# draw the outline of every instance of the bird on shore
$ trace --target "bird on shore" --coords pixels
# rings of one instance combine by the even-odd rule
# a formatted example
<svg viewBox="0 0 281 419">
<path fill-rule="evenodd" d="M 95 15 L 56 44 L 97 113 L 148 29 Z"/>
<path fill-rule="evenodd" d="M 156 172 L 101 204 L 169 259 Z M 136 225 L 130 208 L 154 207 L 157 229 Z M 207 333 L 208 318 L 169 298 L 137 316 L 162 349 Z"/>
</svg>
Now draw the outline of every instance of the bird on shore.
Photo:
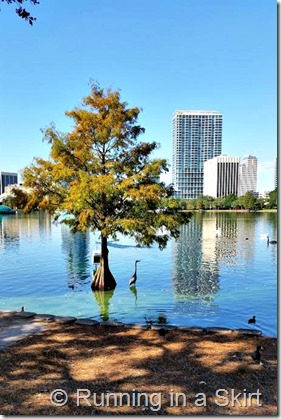
<svg viewBox="0 0 281 419">
<path fill-rule="evenodd" d="M 269 240 L 269 234 L 267 237 L 267 242 L 268 246 L 270 244 L 277 244 L 277 240 Z"/>
<path fill-rule="evenodd" d="M 259 345 L 258 345 L 256 349 L 256 351 L 254 351 L 251 355 L 252 358 L 255 363 L 260 363 L 261 361 L 261 357 L 260 350 L 263 350 L 263 347 Z"/>
<path fill-rule="evenodd" d="M 130 287 L 135 285 L 137 278 L 137 263 L 141 261 L 140 260 L 136 260 L 135 263 L 135 271 L 129 282 L 129 285 Z"/>
<path fill-rule="evenodd" d="M 251 324 L 255 324 L 256 322 L 256 316 L 254 316 L 248 320 L 248 323 Z"/>
<path fill-rule="evenodd" d="M 164 337 L 168 332 L 168 330 L 164 328 L 159 328 L 158 331 L 159 335 Z"/>
<path fill-rule="evenodd" d="M 24 306 L 21 307 L 21 312 L 24 312 Z"/>
</svg>

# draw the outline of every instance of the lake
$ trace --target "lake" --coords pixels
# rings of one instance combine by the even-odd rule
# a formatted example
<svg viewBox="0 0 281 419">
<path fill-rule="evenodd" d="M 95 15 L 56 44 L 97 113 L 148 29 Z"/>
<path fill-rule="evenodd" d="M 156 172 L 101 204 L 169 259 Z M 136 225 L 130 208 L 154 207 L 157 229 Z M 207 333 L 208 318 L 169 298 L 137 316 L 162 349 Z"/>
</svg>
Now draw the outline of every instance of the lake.
<svg viewBox="0 0 281 419">
<path fill-rule="evenodd" d="M 93 269 L 92 260 L 92 251 L 100 246 L 99 236 L 89 232 L 72 234 L 67 226 L 53 223 L 50 215 L 40 212 L 30 214 L 0 215 L 0 310 L 11 309 L 20 310 L 23 305 L 26 311 L 91 318 L 99 320 L 115 320 L 130 323 L 143 323 L 147 321 L 190 326 L 243 328 L 252 327 L 246 321 L 255 314 L 258 322 L 253 327 L 261 329 L 265 336 L 277 336 L 277 245 L 268 244 L 262 235 L 268 233 L 271 239 L 277 239 L 277 213 L 242 213 L 202 212 L 194 214 L 190 222 L 182 227 L 179 239 L 170 241 L 166 249 L 161 251 L 155 246 L 148 248 L 138 248 L 130 238 L 119 236 L 117 241 L 109 241 L 110 267 L 118 285 L 113 292 L 92 292 L 90 286 Z M 134 261 L 140 259 L 136 288 L 129 289 L 128 282 L 134 271 Z"/>
</svg>

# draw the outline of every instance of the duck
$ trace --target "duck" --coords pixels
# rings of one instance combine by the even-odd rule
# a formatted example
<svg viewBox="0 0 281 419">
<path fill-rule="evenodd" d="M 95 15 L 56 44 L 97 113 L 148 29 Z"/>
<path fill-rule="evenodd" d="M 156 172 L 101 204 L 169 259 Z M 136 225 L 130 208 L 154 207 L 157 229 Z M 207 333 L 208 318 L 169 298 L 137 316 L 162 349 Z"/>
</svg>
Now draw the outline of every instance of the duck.
<svg viewBox="0 0 281 419">
<path fill-rule="evenodd" d="M 218 236 L 216 237 L 221 236 L 221 228 L 220 227 L 215 230 L 215 235 Z"/>
<path fill-rule="evenodd" d="M 168 330 L 164 328 L 159 328 L 158 331 L 159 335 L 164 337 L 168 332 Z"/>
<path fill-rule="evenodd" d="M 248 320 L 248 323 L 251 324 L 255 324 L 256 322 L 256 316 L 254 316 Z"/>
<path fill-rule="evenodd" d="M 269 234 L 267 237 L 267 244 L 277 244 L 277 240 L 269 240 Z"/>
<path fill-rule="evenodd" d="M 255 363 L 260 363 L 261 361 L 261 357 L 260 350 L 261 350 L 265 349 L 261 346 L 259 344 L 256 349 L 256 351 L 254 351 L 251 355 L 252 358 Z"/>
</svg>

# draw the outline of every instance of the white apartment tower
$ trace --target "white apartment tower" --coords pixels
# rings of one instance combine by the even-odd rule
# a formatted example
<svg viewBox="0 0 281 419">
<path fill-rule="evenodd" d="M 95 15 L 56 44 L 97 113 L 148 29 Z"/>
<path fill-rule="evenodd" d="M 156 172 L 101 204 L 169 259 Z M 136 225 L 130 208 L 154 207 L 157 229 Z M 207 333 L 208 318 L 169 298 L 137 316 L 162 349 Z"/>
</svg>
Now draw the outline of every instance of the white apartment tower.
<svg viewBox="0 0 281 419">
<path fill-rule="evenodd" d="M 237 195 L 238 191 L 238 181 L 240 157 L 233 157 L 225 155 L 220 155 L 204 162 L 204 183 L 203 194 L 211 196 L 215 198 L 225 197 L 231 194 Z"/>
<path fill-rule="evenodd" d="M 256 192 L 257 186 L 257 159 L 255 156 L 249 155 L 243 158 L 240 163 L 239 172 L 239 181 L 238 196 L 243 196 L 247 192 Z"/>
<path fill-rule="evenodd" d="M 172 171 L 175 193 L 175 197 L 180 198 L 196 199 L 199 195 L 203 194 L 204 162 L 212 158 L 221 154 L 222 142 L 222 125 L 223 115 L 215 111 L 202 111 L 183 110 L 175 112 L 173 119 L 173 166 Z"/>
</svg>

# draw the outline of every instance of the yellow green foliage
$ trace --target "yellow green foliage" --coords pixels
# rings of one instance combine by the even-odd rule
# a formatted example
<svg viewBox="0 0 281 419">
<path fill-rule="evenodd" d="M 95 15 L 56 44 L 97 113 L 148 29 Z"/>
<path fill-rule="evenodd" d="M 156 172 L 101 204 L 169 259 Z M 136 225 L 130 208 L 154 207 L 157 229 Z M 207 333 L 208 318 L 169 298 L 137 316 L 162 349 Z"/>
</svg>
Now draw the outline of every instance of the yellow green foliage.
<svg viewBox="0 0 281 419">
<path fill-rule="evenodd" d="M 73 215 L 73 219 L 65 220 L 74 230 L 84 231 L 89 228 L 100 231 L 103 237 L 114 236 L 118 232 L 134 237 L 139 244 L 151 245 L 155 240 L 162 249 L 170 237 L 177 237 L 179 225 L 188 220 L 190 216 L 179 211 L 175 200 L 170 197 L 170 189 L 159 181 L 161 173 L 168 170 L 166 159 L 152 159 L 151 154 L 157 147 L 156 143 L 139 142 L 138 137 L 145 131 L 137 122 L 140 108 L 127 108 L 127 103 L 120 100 L 120 91 L 105 90 L 92 83 L 90 95 L 84 98 L 82 106 L 66 113 L 74 122 L 73 130 L 66 134 L 58 132 L 53 124 L 44 131 L 44 139 L 51 145 L 49 160 L 35 158 L 32 165 L 23 171 L 24 184 L 34 189 L 24 210 L 30 210 L 36 206 L 51 212 L 64 211 Z M 166 211 L 158 211 L 165 199 Z M 163 226 L 167 229 L 165 235 L 160 231 Z"/>
</svg>

